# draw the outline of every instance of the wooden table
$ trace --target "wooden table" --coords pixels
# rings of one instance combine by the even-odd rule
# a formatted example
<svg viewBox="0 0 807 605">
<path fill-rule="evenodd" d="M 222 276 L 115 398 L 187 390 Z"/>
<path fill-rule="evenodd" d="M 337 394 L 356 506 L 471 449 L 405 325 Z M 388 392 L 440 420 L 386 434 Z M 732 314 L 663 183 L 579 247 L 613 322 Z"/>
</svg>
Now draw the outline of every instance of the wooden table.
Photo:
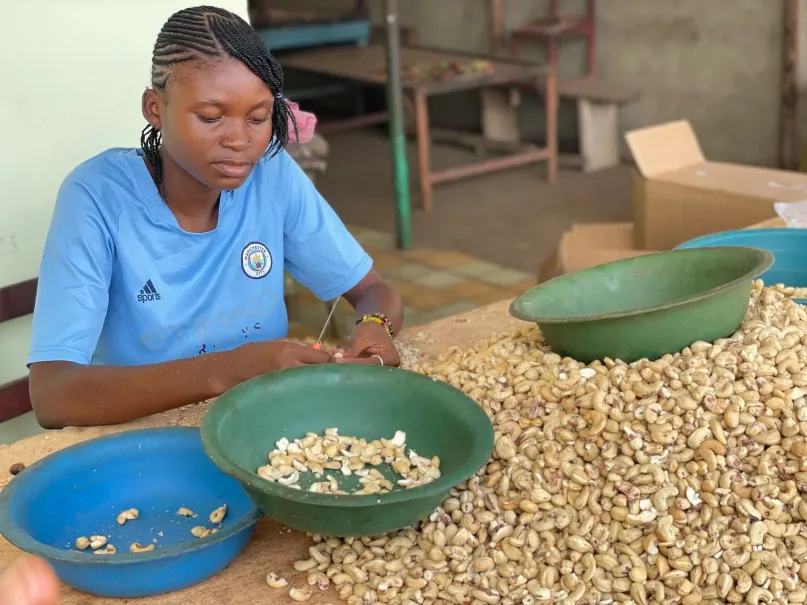
<svg viewBox="0 0 807 605">
<path fill-rule="evenodd" d="M 556 75 L 553 70 L 534 62 L 513 58 L 431 48 L 419 46 L 403 46 L 400 55 L 401 68 L 444 61 L 451 62 L 462 62 L 470 60 L 487 60 L 493 65 L 492 72 L 448 79 L 444 81 L 403 79 L 402 84 L 405 93 L 412 102 L 416 132 L 421 204 L 426 211 L 432 209 L 433 185 L 543 161 L 548 163 L 548 181 L 554 181 L 557 171 L 557 98 Z M 436 172 L 431 167 L 431 135 L 428 111 L 428 97 L 463 91 L 513 87 L 524 84 L 532 86 L 545 99 L 546 145 L 542 148 L 532 148 L 503 157 L 481 161 Z M 283 58 L 283 68 L 296 69 L 358 83 L 382 87 L 387 85 L 387 77 L 384 47 L 377 45 L 371 45 L 361 48 L 334 48 L 296 53 Z M 340 122 L 342 128 L 383 122 L 387 120 L 386 114 L 375 114 Z M 321 131 L 326 131 L 327 125 L 323 125 Z"/>
<path fill-rule="evenodd" d="M 264 603 L 295 605 L 285 590 L 269 589 L 265 582 L 265 575 L 271 571 L 278 573 L 297 586 L 306 585 L 305 574 L 294 571 L 292 565 L 295 560 L 308 557 L 307 550 L 311 542 L 303 533 L 285 529 L 264 517 L 258 524 L 253 539 L 246 549 L 227 569 L 205 582 L 185 590 L 161 596 L 137 600 L 142 605 L 249 605 Z M 29 465 L 55 451 L 92 438 L 129 429 L 163 426 L 198 426 L 207 405 L 203 403 L 182 408 L 123 425 L 55 431 L 25 439 L 11 445 L 0 445 L 0 486 L 5 486 L 13 479 L 8 472 L 10 465 L 20 462 Z M 427 325 L 404 330 L 400 337 L 401 345 L 417 352 L 418 358 L 426 359 L 453 345 L 467 347 L 493 333 L 509 329 L 522 323 L 508 316 L 509 299 L 460 315 L 443 319 Z M 111 605 L 123 601 L 94 597 L 63 587 L 61 605 Z M 7 568 L 20 552 L 0 536 L 0 569 Z M 335 604 L 339 602 L 336 592 L 332 589 L 315 594 L 307 604 L 314 605 Z"/>
</svg>

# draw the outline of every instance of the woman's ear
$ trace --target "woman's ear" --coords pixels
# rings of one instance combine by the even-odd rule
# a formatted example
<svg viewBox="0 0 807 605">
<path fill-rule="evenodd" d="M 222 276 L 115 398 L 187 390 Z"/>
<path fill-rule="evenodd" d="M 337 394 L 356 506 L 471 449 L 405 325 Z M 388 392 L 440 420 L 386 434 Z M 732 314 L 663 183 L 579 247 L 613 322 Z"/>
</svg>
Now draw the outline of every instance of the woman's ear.
<svg viewBox="0 0 807 605">
<path fill-rule="evenodd" d="M 161 128 L 160 105 L 157 92 L 150 88 L 148 88 L 143 92 L 142 103 L 142 112 L 145 119 L 151 126 L 158 129 Z"/>
</svg>

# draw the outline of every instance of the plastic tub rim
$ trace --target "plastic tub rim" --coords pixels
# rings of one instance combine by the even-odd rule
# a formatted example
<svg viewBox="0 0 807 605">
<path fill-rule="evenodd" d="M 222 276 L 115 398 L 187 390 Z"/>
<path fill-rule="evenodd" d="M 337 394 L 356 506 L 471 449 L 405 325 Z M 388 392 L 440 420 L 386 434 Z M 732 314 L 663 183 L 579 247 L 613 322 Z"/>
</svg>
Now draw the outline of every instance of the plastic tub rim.
<svg viewBox="0 0 807 605">
<path fill-rule="evenodd" d="M 709 246 L 708 249 L 719 249 L 726 250 L 736 248 L 743 248 L 756 252 L 757 262 L 755 267 L 738 278 L 686 298 L 658 305 L 649 306 L 623 311 L 617 311 L 603 314 L 556 317 L 543 317 L 530 315 L 521 311 L 522 300 L 532 291 L 547 285 L 556 280 L 562 280 L 570 275 L 583 274 L 597 270 L 606 265 L 629 265 L 649 256 L 658 256 L 674 254 L 686 254 L 706 249 L 708 247 L 696 248 L 684 248 L 665 251 L 643 256 L 620 260 L 584 269 L 571 274 L 562 275 L 535 286 L 518 297 L 509 305 L 509 314 L 519 320 L 540 324 L 558 324 L 591 322 L 604 320 L 625 318 L 679 307 L 701 300 L 730 289 L 742 282 L 752 280 L 770 268 L 774 263 L 774 257 L 772 253 L 764 249 L 748 246 Z"/>
<path fill-rule="evenodd" d="M 788 237 L 792 235 L 799 236 L 798 229 L 790 228 L 761 228 L 757 229 L 744 229 L 728 230 L 700 236 L 688 240 L 677 245 L 673 250 L 687 250 L 695 248 L 738 247 L 757 247 L 738 244 L 728 244 L 726 243 L 713 245 L 703 246 L 702 242 L 714 239 L 719 239 L 736 234 L 749 235 L 747 236 L 767 235 L 771 236 L 784 235 Z"/>
<path fill-rule="evenodd" d="M 22 528 L 13 522 L 8 503 L 22 484 L 16 477 L 0 493 L 0 534 L 10 543 L 26 553 L 61 563 L 83 565 L 117 565 L 131 563 L 152 563 L 202 550 L 227 540 L 254 526 L 264 513 L 252 503 L 252 511 L 244 515 L 234 523 L 203 539 L 199 539 L 143 553 L 120 552 L 111 556 L 96 556 L 90 559 L 88 553 L 62 549 L 45 544 L 37 540 Z M 194 427 L 154 427 L 142 429 L 134 429 L 95 438 L 69 446 L 39 460 L 23 471 L 19 477 L 26 473 L 41 472 L 44 467 L 39 465 L 53 456 L 58 456 L 65 452 L 74 452 L 89 448 L 101 441 L 107 442 L 130 437 L 134 434 L 141 434 L 169 432 L 181 434 L 199 433 L 199 429 Z"/>
<path fill-rule="evenodd" d="M 471 454 L 464 463 L 431 483 L 411 489 L 394 490 L 387 494 L 353 495 L 331 495 L 292 489 L 262 478 L 254 471 L 246 470 L 223 452 L 216 434 L 216 427 L 225 407 L 229 403 L 223 394 L 213 402 L 202 419 L 201 430 L 203 444 L 208 455 L 219 468 L 239 481 L 247 488 L 268 496 L 302 504 L 341 508 L 361 508 L 421 500 L 441 496 L 473 475 L 490 460 L 494 443 L 494 428 L 488 416 L 476 402 L 465 394 L 451 386 L 426 376 L 411 372 L 416 380 L 428 381 L 454 397 L 461 396 L 473 404 L 468 406 L 468 414 L 477 415 L 488 424 L 484 434 L 476 433 L 471 449 Z M 239 389 L 256 381 L 266 380 L 291 373 L 311 372 L 332 364 L 307 366 L 284 369 L 253 378 L 227 391 L 236 396 Z M 360 372 L 407 372 L 398 368 L 359 364 L 352 364 Z M 213 442 L 217 447 L 208 447 Z"/>
</svg>

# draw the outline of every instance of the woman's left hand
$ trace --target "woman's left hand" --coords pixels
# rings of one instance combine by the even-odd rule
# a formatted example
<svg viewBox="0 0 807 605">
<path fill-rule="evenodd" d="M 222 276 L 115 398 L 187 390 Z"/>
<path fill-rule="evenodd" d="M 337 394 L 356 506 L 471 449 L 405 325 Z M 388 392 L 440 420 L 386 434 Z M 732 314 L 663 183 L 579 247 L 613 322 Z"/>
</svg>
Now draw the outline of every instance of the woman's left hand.
<svg viewBox="0 0 807 605">
<path fill-rule="evenodd" d="M 343 357 L 334 360 L 338 362 L 349 363 L 372 363 L 380 365 L 382 360 L 384 366 L 399 367 L 401 360 L 392 339 L 382 324 L 374 322 L 365 322 L 356 325 L 351 336 L 350 341 L 343 353 Z"/>
</svg>

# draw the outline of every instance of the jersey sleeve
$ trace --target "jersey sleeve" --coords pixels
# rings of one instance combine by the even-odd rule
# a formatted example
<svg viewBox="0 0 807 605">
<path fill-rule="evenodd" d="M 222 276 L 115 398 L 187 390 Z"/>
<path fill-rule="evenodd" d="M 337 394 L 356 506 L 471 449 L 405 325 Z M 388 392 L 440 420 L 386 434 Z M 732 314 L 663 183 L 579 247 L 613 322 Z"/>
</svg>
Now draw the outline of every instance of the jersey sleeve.
<svg viewBox="0 0 807 605">
<path fill-rule="evenodd" d="M 350 233 L 331 207 L 318 192 L 310 179 L 294 160 L 286 152 L 274 159 L 289 164 L 283 169 L 285 183 L 284 256 L 285 266 L 292 276 L 309 289 L 321 300 L 331 300 L 346 293 L 360 282 L 372 268 L 372 260 Z"/>
<path fill-rule="evenodd" d="M 33 321 L 32 344 L 27 362 L 66 361 L 82 364 L 91 363 L 106 316 L 109 298 L 109 291 L 114 255 L 114 245 L 106 223 L 91 193 L 80 183 L 68 177 L 59 191 L 41 262 Z"/>
</svg>

